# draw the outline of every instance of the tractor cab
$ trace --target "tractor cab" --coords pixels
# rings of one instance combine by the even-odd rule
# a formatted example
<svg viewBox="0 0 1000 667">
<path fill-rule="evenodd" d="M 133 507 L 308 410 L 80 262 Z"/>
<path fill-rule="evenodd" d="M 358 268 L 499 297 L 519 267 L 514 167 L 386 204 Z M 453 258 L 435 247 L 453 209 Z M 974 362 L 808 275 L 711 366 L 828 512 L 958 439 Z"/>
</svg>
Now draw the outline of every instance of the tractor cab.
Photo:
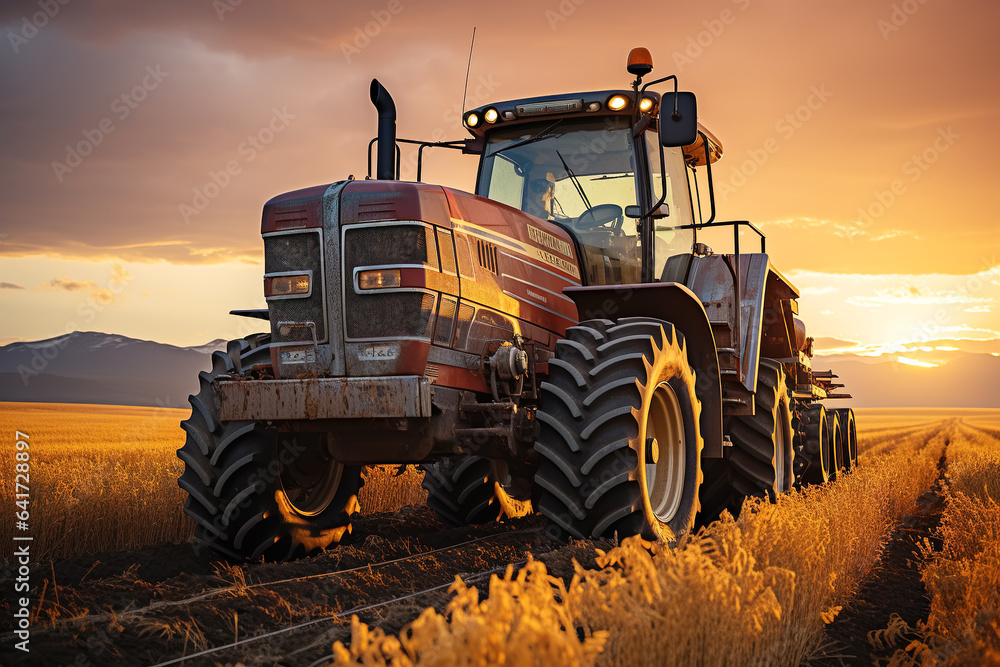
<svg viewBox="0 0 1000 667">
<path fill-rule="evenodd" d="M 669 257 L 691 253 L 694 244 L 697 203 L 693 168 L 705 162 L 706 139 L 712 161 L 719 159 L 722 151 L 716 139 L 704 131 L 686 146 L 664 146 L 658 132 L 662 98 L 658 93 L 635 90 L 601 91 L 515 100 L 476 108 L 464 114 L 464 123 L 474 137 L 481 156 L 476 193 L 564 227 L 576 242 L 586 282 L 594 286 L 660 281 Z M 671 101 L 666 114 L 675 113 Z M 688 119 L 694 127 L 694 114 Z"/>
</svg>

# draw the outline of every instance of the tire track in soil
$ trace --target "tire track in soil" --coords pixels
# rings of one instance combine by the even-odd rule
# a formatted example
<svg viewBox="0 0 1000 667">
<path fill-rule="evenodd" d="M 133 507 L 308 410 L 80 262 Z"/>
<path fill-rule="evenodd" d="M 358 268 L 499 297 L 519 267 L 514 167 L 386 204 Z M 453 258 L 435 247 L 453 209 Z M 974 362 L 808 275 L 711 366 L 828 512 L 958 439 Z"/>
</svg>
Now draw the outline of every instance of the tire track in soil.
<svg viewBox="0 0 1000 667">
<path fill-rule="evenodd" d="M 941 549 L 941 540 L 937 533 L 944 507 L 943 488 L 947 447 L 950 441 L 945 440 L 945 450 L 937 463 L 939 474 L 931 488 L 918 498 L 916 512 L 900 523 L 892 533 L 879 561 L 854 596 L 844 607 L 833 622 L 826 626 L 825 638 L 820 651 L 802 663 L 814 667 L 866 664 L 884 664 L 899 649 L 905 647 L 910 639 L 905 635 L 894 645 L 878 651 L 868 640 L 868 632 L 887 628 L 893 612 L 912 627 L 927 618 L 930 612 L 930 602 L 920 575 L 924 560 L 920 548 L 926 538 L 936 551 Z"/>
<path fill-rule="evenodd" d="M 325 616 L 429 588 L 525 559 L 528 552 L 546 563 L 552 574 L 569 581 L 573 576 L 572 558 L 592 567 L 596 555 L 593 542 L 565 546 L 551 542 L 544 534 L 544 520 L 537 516 L 501 523 L 451 528 L 441 525 L 427 508 L 410 507 L 396 513 L 358 517 L 351 542 L 314 557 L 284 564 L 250 563 L 230 571 L 190 545 L 167 545 L 97 556 L 80 556 L 53 564 L 61 604 L 54 604 L 49 562 L 37 566 L 32 581 L 48 580 L 40 618 L 33 621 L 31 654 L 12 657 L 10 665 L 148 665 Z M 323 623 L 183 663 L 187 665 L 231 664 L 241 661 L 248 665 L 309 665 L 330 652 L 333 641 L 350 639 L 350 617 Z M 358 614 L 369 625 L 395 634 L 429 605 L 441 612 L 452 597 L 446 588 L 425 595 Z M 370 568 L 363 567 L 483 537 L 488 540 L 402 562 Z M 151 613 L 128 614 L 161 601 L 182 601 Z M 185 604 L 186 599 L 235 584 L 238 588 Z M 489 576 L 474 582 L 485 599 Z M 283 580 L 326 573 L 331 574 L 302 581 Z M 237 584 L 267 584 L 247 591 Z M 94 615 L 80 622 L 71 618 L 88 614 Z M 55 627 L 49 614 L 58 614 Z M 355 572 L 334 573 L 359 567 Z"/>
</svg>

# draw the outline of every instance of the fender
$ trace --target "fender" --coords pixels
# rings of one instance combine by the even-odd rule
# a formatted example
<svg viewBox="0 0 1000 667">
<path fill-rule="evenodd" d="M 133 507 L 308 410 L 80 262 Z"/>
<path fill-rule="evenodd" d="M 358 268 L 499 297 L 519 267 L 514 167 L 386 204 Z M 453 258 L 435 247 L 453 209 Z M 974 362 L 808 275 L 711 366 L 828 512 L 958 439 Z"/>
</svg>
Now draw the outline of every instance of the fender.
<svg viewBox="0 0 1000 667">
<path fill-rule="evenodd" d="M 665 282 L 661 283 L 605 286 L 567 287 L 562 291 L 576 303 L 580 320 L 600 318 L 615 319 L 626 317 L 651 317 L 670 322 L 684 334 L 690 360 L 697 376 L 696 393 L 702 403 L 701 428 L 704 443 L 703 458 L 722 458 L 723 450 L 721 380 L 716 346 L 711 326 L 701 302 L 690 289 L 679 283 Z"/>
</svg>

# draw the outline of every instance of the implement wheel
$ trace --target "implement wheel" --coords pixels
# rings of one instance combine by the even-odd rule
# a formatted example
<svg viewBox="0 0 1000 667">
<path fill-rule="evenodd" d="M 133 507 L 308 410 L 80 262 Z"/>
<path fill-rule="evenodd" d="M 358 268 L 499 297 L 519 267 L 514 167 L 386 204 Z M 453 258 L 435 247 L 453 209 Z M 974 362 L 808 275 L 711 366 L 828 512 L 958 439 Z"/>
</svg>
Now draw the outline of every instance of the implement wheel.
<svg viewBox="0 0 1000 667">
<path fill-rule="evenodd" d="M 853 409 L 847 408 L 843 408 L 835 410 L 839 419 L 841 430 L 841 441 L 842 463 L 843 467 L 848 473 L 853 471 L 858 464 L 857 435 L 855 417 Z"/>
<path fill-rule="evenodd" d="M 284 561 L 317 552 L 340 540 L 350 529 L 350 516 L 358 509 L 357 494 L 361 485 L 360 466 L 346 466 L 331 458 L 326 434 L 282 434 L 250 421 L 221 422 L 220 407 L 211 383 L 218 376 L 238 373 L 250 361 L 268 357 L 265 335 L 232 342 L 226 352 L 213 352 L 211 371 L 199 373 L 200 393 L 189 397 L 193 414 L 180 425 L 187 434 L 186 443 L 176 452 L 186 467 L 177 484 L 189 494 L 183 512 L 196 521 L 196 538 L 220 554 L 234 560 L 257 559 Z"/>
<path fill-rule="evenodd" d="M 813 404 L 804 408 L 801 413 L 801 417 L 804 434 L 801 453 L 806 464 L 802 478 L 802 483 L 820 484 L 829 481 L 833 468 L 833 460 L 827 411 L 823 405 Z"/>
<path fill-rule="evenodd" d="M 843 441 L 844 434 L 840 420 L 839 413 L 835 410 L 827 410 L 828 435 L 829 434 L 831 468 L 829 476 L 830 481 L 836 479 L 844 468 L 843 454 L 845 445 Z"/>
<path fill-rule="evenodd" d="M 755 414 L 730 417 L 726 425 L 726 431 L 734 445 L 726 450 L 724 459 L 708 462 L 705 468 L 705 480 L 701 489 L 702 515 L 699 522 L 706 525 L 715 520 L 727 509 L 735 518 L 739 515 L 744 499 L 750 496 L 766 497 L 774 501 L 779 495 L 792 489 L 795 482 L 792 419 L 789 395 L 784 368 L 779 362 L 762 358 L 758 371 L 757 391 L 755 395 Z"/>
<path fill-rule="evenodd" d="M 541 429 L 535 448 L 542 460 L 535 479 L 542 492 L 537 509 L 549 519 L 549 533 L 562 538 L 640 535 L 668 543 L 691 531 L 698 508 L 698 491 L 702 477 L 700 463 L 703 440 L 700 433 L 700 404 L 695 392 L 695 379 L 682 335 L 670 323 L 655 319 L 632 317 L 617 320 L 589 320 L 567 330 L 567 338 L 557 342 L 547 381 L 541 384 L 541 404 L 536 415 Z"/>
</svg>

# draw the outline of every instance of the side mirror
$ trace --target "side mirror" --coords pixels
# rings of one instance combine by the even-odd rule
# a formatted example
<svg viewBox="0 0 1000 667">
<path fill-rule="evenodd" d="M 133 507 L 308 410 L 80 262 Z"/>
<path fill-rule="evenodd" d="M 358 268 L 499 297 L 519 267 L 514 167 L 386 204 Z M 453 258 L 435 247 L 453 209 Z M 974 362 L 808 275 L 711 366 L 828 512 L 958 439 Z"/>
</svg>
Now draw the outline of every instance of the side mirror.
<svg viewBox="0 0 1000 667">
<path fill-rule="evenodd" d="M 696 141 L 698 128 L 696 97 L 694 93 L 687 92 L 663 93 L 661 100 L 659 116 L 659 139 L 662 146 L 667 147 L 681 147 L 691 145 Z M 676 114 L 674 111 L 676 99 Z"/>
</svg>

